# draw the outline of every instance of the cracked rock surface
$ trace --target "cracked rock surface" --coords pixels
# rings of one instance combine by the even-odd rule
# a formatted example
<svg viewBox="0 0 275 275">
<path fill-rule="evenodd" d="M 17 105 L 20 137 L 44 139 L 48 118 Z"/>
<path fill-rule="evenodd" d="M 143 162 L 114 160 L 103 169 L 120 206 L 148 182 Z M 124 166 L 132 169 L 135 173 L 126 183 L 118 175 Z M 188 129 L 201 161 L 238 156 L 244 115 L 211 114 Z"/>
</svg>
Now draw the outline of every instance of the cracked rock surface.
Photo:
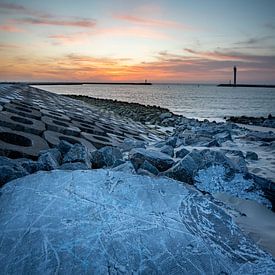
<svg viewBox="0 0 275 275">
<path fill-rule="evenodd" d="M 1 273 L 8 274 L 110 274 L 137 272 L 143 274 L 275 274 L 275 263 L 271 256 L 262 250 L 247 237 L 224 211 L 218 205 L 190 187 L 167 178 L 154 178 L 103 169 L 85 171 L 60 171 L 40 172 L 9 182 L 1 189 L 0 212 L 1 241 L 0 252 Z"/>
</svg>

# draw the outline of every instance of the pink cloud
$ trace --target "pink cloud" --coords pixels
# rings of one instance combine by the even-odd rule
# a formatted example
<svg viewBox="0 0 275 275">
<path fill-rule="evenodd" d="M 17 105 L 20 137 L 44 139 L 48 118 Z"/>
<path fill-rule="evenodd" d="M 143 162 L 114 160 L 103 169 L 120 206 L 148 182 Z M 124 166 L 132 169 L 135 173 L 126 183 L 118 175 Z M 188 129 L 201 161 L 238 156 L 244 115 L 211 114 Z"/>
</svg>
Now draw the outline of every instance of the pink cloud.
<svg viewBox="0 0 275 275">
<path fill-rule="evenodd" d="M 224 61 L 244 61 L 250 59 L 250 56 L 244 54 L 231 52 L 227 52 L 213 51 L 214 52 L 207 51 L 209 52 L 201 51 L 197 51 L 190 49 L 186 48 L 185 51 L 192 54 L 197 57 L 210 59 Z"/>
<path fill-rule="evenodd" d="M 9 25 L 0 25 L 0 31 L 9 32 L 23 32 L 23 30 L 16 27 L 17 26 Z"/>
<path fill-rule="evenodd" d="M 162 27 L 168 27 L 184 28 L 188 29 L 190 28 L 180 23 L 173 21 L 165 20 L 151 19 L 142 17 L 127 15 L 115 15 L 114 18 L 132 23 L 137 24 L 145 25 L 149 26 Z"/>
</svg>

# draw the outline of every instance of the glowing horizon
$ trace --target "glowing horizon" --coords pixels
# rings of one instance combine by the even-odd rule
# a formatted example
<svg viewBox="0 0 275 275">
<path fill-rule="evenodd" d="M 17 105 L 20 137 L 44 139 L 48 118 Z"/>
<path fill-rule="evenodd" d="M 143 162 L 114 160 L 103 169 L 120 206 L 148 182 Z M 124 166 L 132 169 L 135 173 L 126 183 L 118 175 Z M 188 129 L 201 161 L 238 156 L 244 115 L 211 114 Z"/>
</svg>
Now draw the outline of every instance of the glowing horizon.
<svg viewBox="0 0 275 275">
<path fill-rule="evenodd" d="M 275 84 L 275 19 L 273 13 L 275 9 L 275 2 L 271 0 L 233 1 L 226 0 L 194 1 L 175 0 L 171 1 L 132 1 L 115 0 L 105 1 L 80 1 L 76 2 L 60 0 L 48 2 L 24 0 L 0 1 L 0 50 L 1 56 L 0 81 L 106 81 L 111 82 L 128 81 L 142 82 L 146 79 L 151 82 L 169 83 L 228 83 L 232 78 L 232 69 L 235 64 L 238 68 L 238 81 L 242 83 L 258 83 Z"/>
</svg>

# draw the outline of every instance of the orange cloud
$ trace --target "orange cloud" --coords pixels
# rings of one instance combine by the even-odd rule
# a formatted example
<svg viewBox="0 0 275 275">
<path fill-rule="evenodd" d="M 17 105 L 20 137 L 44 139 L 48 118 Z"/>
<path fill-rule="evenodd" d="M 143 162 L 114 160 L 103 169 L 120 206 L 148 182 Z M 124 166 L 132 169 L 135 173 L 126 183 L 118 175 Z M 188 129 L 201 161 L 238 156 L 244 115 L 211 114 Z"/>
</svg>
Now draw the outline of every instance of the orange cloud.
<svg viewBox="0 0 275 275">
<path fill-rule="evenodd" d="M 23 30 L 16 27 L 17 26 L 9 25 L 0 25 L 0 31 L 9 32 L 23 32 Z"/>
<path fill-rule="evenodd" d="M 240 74 L 240 81 L 247 82 L 255 82 L 256 80 L 265 82 L 274 83 L 275 63 L 275 56 L 251 56 L 244 61 L 237 62 L 230 60 L 218 60 L 180 55 L 172 54 L 166 52 L 162 52 L 156 56 L 155 61 L 138 63 L 129 62 L 122 58 L 111 58 L 72 54 L 53 58 L 34 58 L 30 57 L 26 58 L 19 58 L 19 57 L 3 60 L 1 65 L 0 72 L 2 80 L 26 80 L 49 81 L 117 81 L 144 81 L 144 79 L 154 82 L 227 82 L 231 77 L 231 69 L 234 64 L 238 65 Z M 235 55 L 241 55 L 241 52 Z"/>
</svg>

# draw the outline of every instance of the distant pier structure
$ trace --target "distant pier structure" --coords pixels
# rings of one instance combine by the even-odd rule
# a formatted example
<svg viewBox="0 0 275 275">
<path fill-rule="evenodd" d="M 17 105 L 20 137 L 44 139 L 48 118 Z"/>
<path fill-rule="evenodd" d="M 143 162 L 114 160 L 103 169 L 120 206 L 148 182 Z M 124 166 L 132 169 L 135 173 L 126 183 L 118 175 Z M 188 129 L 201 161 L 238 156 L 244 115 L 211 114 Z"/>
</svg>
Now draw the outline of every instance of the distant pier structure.
<svg viewBox="0 0 275 275">
<path fill-rule="evenodd" d="M 220 87 L 243 87 L 260 88 L 275 88 L 275 85 L 253 84 L 237 84 L 237 66 L 234 66 L 233 69 L 233 85 L 229 79 L 229 84 L 220 84 L 216 86 Z"/>
<path fill-rule="evenodd" d="M 236 86 L 237 82 L 236 84 L 237 78 L 237 68 L 235 65 L 233 69 L 234 73 L 234 86 Z"/>
</svg>

